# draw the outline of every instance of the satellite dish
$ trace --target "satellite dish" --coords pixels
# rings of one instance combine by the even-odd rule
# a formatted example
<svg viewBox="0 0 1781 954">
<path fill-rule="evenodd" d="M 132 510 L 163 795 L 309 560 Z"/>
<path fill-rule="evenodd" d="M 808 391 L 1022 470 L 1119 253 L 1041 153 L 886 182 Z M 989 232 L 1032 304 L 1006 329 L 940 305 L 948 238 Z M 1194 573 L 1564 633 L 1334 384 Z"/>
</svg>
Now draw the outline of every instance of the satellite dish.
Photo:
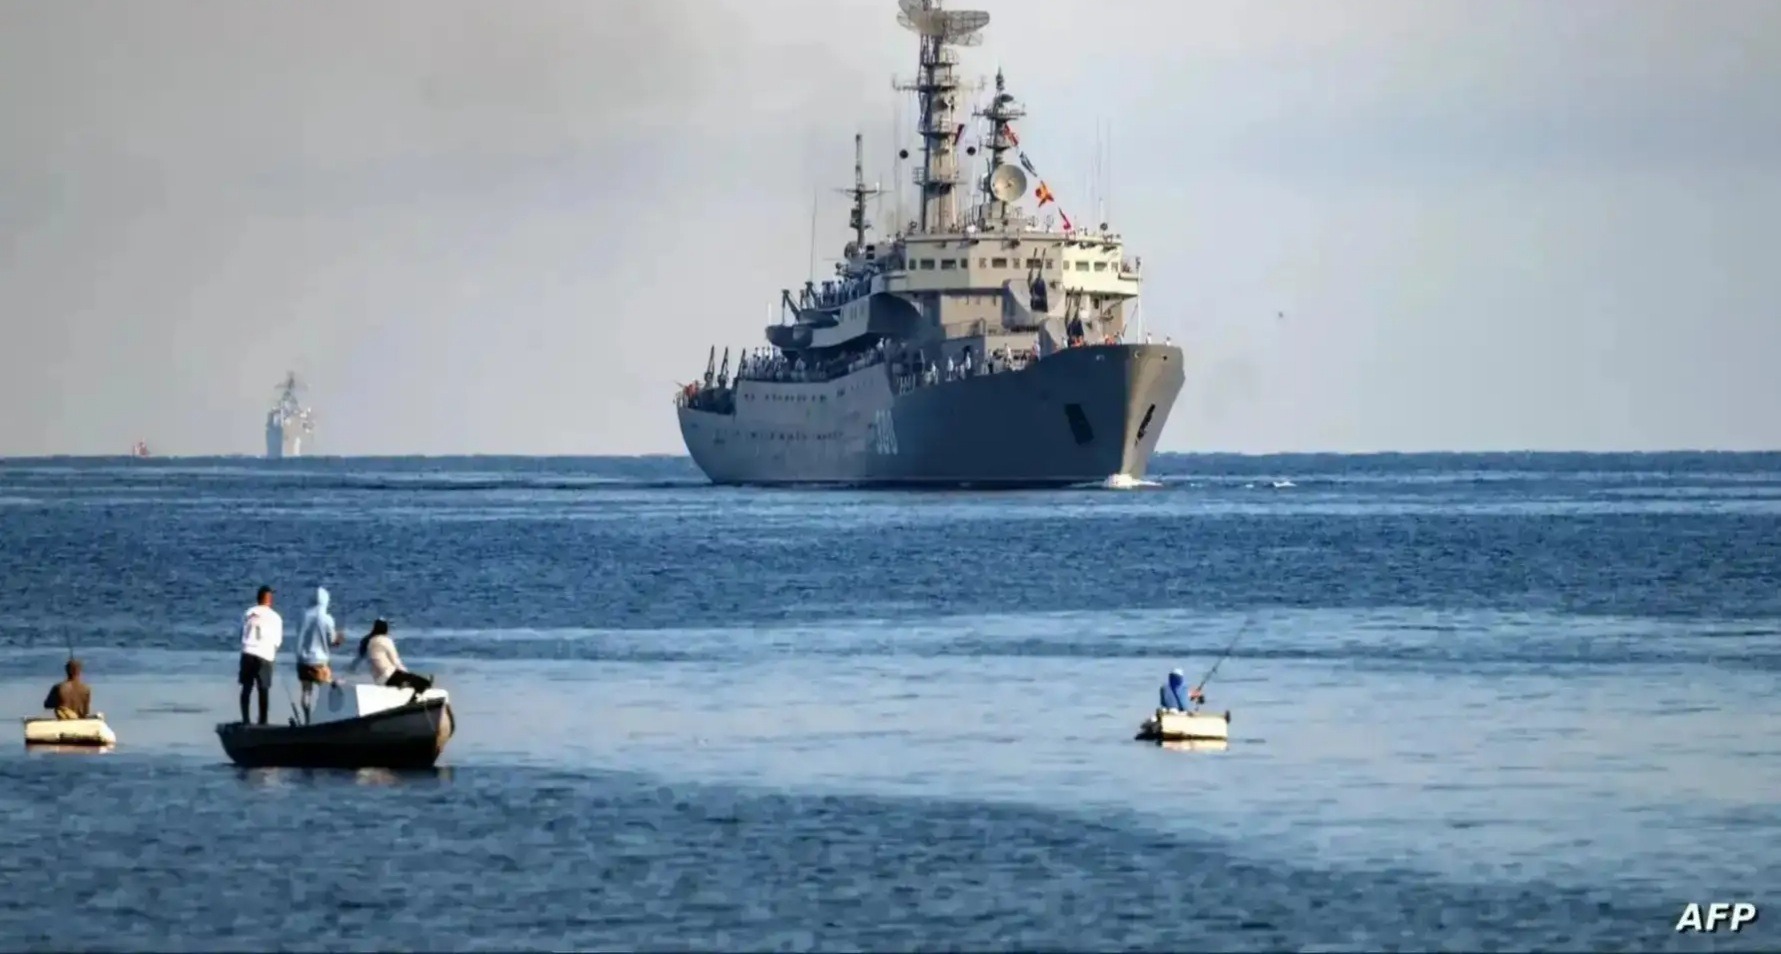
<svg viewBox="0 0 1781 954">
<path fill-rule="evenodd" d="M 989 191 L 996 200 L 1003 203 L 1010 203 L 1017 200 L 1026 193 L 1028 184 L 1027 176 L 1020 167 L 1009 164 L 1001 164 L 994 169 L 989 178 Z"/>
</svg>

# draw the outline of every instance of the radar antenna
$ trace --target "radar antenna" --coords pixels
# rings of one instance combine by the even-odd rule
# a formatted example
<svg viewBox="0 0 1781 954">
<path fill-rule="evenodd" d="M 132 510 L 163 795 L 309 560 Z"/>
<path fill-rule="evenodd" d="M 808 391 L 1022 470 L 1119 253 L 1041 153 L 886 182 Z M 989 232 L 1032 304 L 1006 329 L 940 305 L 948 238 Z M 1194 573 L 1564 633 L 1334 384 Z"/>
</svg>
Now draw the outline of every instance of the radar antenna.
<svg viewBox="0 0 1781 954">
<path fill-rule="evenodd" d="M 849 225 L 854 231 L 854 241 L 848 245 L 846 257 L 851 259 L 864 254 L 866 231 L 873 227 L 866 216 L 866 199 L 879 195 L 882 191 L 877 185 L 867 186 L 864 179 L 863 160 L 863 135 L 857 132 L 854 137 L 854 184 L 849 188 L 838 190 L 852 197 Z"/>
<path fill-rule="evenodd" d="M 917 94 L 920 105 L 919 133 L 923 138 L 923 165 L 916 177 L 923 194 L 920 222 L 921 231 L 951 228 L 956 217 L 956 187 L 958 179 L 955 145 L 959 130 L 954 126 L 956 99 L 962 85 L 953 73 L 958 59 L 948 47 L 974 46 L 982 42 L 981 30 L 991 21 L 988 12 L 967 10 L 942 10 L 939 0 L 900 0 L 899 23 L 920 37 L 919 70 L 915 82 L 899 87 Z"/>
</svg>

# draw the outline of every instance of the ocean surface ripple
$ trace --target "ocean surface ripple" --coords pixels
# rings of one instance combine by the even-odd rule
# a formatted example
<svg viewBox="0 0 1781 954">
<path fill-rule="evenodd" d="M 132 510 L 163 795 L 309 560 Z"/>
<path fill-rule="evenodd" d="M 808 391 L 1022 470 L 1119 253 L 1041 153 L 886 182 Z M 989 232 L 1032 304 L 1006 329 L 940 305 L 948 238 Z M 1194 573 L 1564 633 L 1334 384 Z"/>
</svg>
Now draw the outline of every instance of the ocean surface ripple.
<svg viewBox="0 0 1781 954">
<path fill-rule="evenodd" d="M 8 460 L 0 473 L 0 686 L 19 716 L 31 714 L 72 648 L 123 744 L 108 754 L 13 750 L 0 760 L 0 945 L 11 950 L 1572 950 L 1752 950 L 1781 948 L 1781 913 L 1732 934 L 1677 933 L 1687 902 L 1769 901 L 1781 883 L 1781 454 L 1517 455 L 1159 457 L 1150 486 L 1023 493 L 816 491 L 710 488 L 682 458 Z M 291 640 L 311 586 L 325 584 L 349 639 L 388 616 L 408 661 L 452 690 L 461 731 L 432 773 L 245 771 L 227 765 L 212 726 L 233 717 L 236 620 L 262 581 L 276 586 Z M 1232 710 L 1233 741 L 1222 751 L 1167 749 L 1130 741 L 1168 668 L 1201 674 L 1227 645 L 1211 704 Z M 294 692 L 289 654 L 279 662 L 278 712 Z"/>
</svg>

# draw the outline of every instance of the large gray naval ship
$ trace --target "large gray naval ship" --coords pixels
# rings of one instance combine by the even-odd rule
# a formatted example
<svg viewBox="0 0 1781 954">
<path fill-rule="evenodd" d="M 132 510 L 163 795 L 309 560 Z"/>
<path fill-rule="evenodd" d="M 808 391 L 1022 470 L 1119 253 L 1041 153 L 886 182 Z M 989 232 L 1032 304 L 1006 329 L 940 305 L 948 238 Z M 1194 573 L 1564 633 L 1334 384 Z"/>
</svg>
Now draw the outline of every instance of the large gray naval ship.
<svg viewBox="0 0 1781 954">
<path fill-rule="evenodd" d="M 980 137 L 968 144 L 957 104 L 966 87 L 956 76 L 956 47 L 977 45 L 990 18 L 985 12 L 942 10 L 936 0 L 902 0 L 899 22 L 919 36 L 919 73 L 900 88 L 916 94 L 920 109 L 919 215 L 882 242 L 868 238 L 867 200 L 881 191 L 865 184 L 860 135 L 856 137 L 850 225 L 853 233 L 832 279 L 781 292 L 781 323 L 765 328 L 769 347 L 711 353 L 702 379 L 681 387 L 675 398 L 679 423 L 689 454 L 711 481 L 722 484 L 963 485 L 989 487 L 1051 486 L 1132 481 L 1142 476 L 1184 382 L 1183 353 L 1178 347 L 1125 341 L 1141 283 L 1140 262 L 1125 259 L 1123 241 L 1104 224 L 1085 230 L 1073 227 L 1021 146 L 1013 121 L 1025 115 L 998 72 L 989 104 L 974 113 L 984 123 Z M 961 190 L 961 165 L 972 170 L 970 185 Z"/>
<path fill-rule="evenodd" d="M 313 434 L 314 422 L 311 410 L 302 404 L 299 398 L 300 385 L 292 371 L 279 386 L 279 395 L 273 407 L 268 411 L 265 428 L 266 457 L 270 459 L 296 458 L 302 455 L 304 440 Z"/>
</svg>

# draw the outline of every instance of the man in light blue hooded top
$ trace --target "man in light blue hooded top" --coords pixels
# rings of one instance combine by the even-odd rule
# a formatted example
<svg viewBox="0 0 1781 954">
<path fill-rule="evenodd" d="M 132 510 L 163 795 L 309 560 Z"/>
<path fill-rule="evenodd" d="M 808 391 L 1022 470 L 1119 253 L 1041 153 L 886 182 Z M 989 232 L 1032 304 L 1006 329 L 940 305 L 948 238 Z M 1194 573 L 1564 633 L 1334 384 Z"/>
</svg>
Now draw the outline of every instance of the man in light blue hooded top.
<svg viewBox="0 0 1781 954">
<path fill-rule="evenodd" d="M 333 680 L 330 664 L 329 647 L 339 647 L 343 641 L 328 610 L 330 598 L 326 588 L 318 587 L 311 605 L 304 614 L 298 636 L 298 675 L 301 685 L 301 702 L 305 723 L 310 720 L 315 692 L 318 685 L 332 684 Z"/>
<path fill-rule="evenodd" d="M 1188 711 L 1190 703 L 1199 704 L 1204 702 L 1204 697 L 1199 688 L 1186 689 L 1183 671 L 1176 669 L 1169 674 L 1166 684 L 1160 690 L 1160 708 L 1171 711 Z"/>
</svg>

